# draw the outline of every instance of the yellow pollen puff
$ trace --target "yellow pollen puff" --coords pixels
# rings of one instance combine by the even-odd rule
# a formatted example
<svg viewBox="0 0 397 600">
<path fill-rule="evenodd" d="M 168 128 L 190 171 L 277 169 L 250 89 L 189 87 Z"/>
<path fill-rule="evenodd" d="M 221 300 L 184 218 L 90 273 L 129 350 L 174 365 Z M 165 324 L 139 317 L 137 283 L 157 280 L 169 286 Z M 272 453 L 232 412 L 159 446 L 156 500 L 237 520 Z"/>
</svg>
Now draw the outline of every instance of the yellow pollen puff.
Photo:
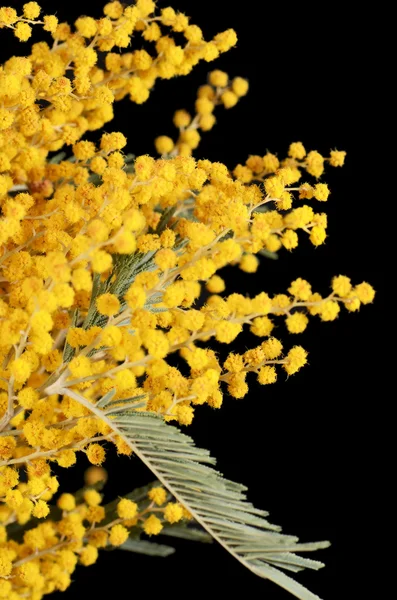
<svg viewBox="0 0 397 600">
<path fill-rule="evenodd" d="M 91 258 L 92 269 L 96 273 L 103 273 L 109 269 L 112 265 L 112 256 L 105 251 L 101 250 L 97 250 L 92 253 Z"/>
<path fill-rule="evenodd" d="M 167 493 L 165 489 L 160 487 L 154 487 L 148 492 L 148 496 L 150 500 L 151 500 L 158 506 L 160 506 L 165 503 L 165 502 L 167 498 Z"/>
<path fill-rule="evenodd" d="M 212 293 L 217 294 L 218 294 L 224 291 L 226 286 L 224 281 L 221 277 L 217 275 L 214 275 L 207 281 L 206 286 L 207 290 Z"/>
<path fill-rule="evenodd" d="M 155 147 L 157 152 L 162 155 L 164 154 L 168 154 L 173 151 L 174 145 L 173 139 L 167 136 L 160 136 L 155 139 Z"/>
<path fill-rule="evenodd" d="M 288 155 L 293 158 L 298 160 L 302 160 L 305 156 L 306 155 L 306 151 L 302 143 L 300 142 L 293 142 L 289 147 Z"/>
<path fill-rule="evenodd" d="M 324 159 L 322 155 L 316 151 L 310 151 L 306 157 L 306 169 L 308 173 L 317 178 L 321 176 L 324 170 Z"/>
<path fill-rule="evenodd" d="M 34 405 L 39 399 L 39 393 L 34 389 L 30 387 L 26 387 L 20 391 L 19 390 L 18 397 L 18 401 L 21 406 L 26 409 L 31 409 Z"/>
<path fill-rule="evenodd" d="M 110 530 L 109 541 L 111 545 L 118 546 L 122 545 L 128 538 L 128 530 L 124 526 L 120 524 L 115 524 Z"/>
<path fill-rule="evenodd" d="M 5 555 L 0 557 L 0 577 L 7 577 L 11 574 L 12 568 L 12 562 L 10 558 L 5 554 L 3 554 Z M 1 19 L 1 15 L 0 13 L 0 17 Z"/>
<path fill-rule="evenodd" d="M 258 317 L 253 320 L 250 330 L 254 335 L 261 337 L 266 337 L 270 335 L 274 327 L 273 322 L 266 316 Z"/>
<path fill-rule="evenodd" d="M 105 346 L 112 347 L 118 346 L 120 344 L 122 337 L 122 333 L 119 327 L 115 326 L 107 326 L 103 331 L 101 335 L 101 341 Z"/>
<path fill-rule="evenodd" d="M 180 425 L 190 425 L 192 422 L 194 415 L 194 411 L 193 407 L 186 405 L 179 404 L 176 408 L 176 417 Z"/>
<path fill-rule="evenodd" d="M 314 196 L 317 200 L 321 201 L 325 201 L 328 199 L 329 193 L 330 193 L 327 184 L 317 183 L 314 189 Z"/>
<path fill-rule="evenodd" d="M 9 507 L 14 510 L 18 509 L 23 503 L 24 498 L 22 494 L 19 490 L 15 489 L 17 490 L 8 490 L 6 494 L 5 501 L 8 507 Z"/>
<path fill-rule="evenodd" d="M 264 353 L 266 359 L 271 360 L 278 358 L 281 355 L 283 347 L 281 342 L 276 338 L 272 337 L 267 340 L 260 345 Z"/>
<path fill-rule="evenodd" d="M 300 186 L 299 191 L 299 198 L 302 199 L 312 199 L 314 195 L 314 189 L 311 185 L 307 183 L 304 183 Z"/>
<path fill-rule="evenodd" d="M 100 147 L 103 151 L 110 152 L 117 150 L 121 150 L 127 144 L 127 140 L 125 136 L 120 132 L 113 132 L 111 133 L 104 133 L 101 138 Z"/>
<path fill-rule="evenodd" d="M 47 332 L 51 330 L 53 326 L 53 321 L 50 313 L 44 310 L 40 310 L 33 314 L 30 322 L 31 328 L 33 332 L 38 333 L 41 331 L 45 331 Z"/>
<path fill-rule="evenodd" d="M 239 265 L 240 269 L 245 272 L 250 273 L 255 273 L 257 270 L 259 265 L 259 261 L 257 257 L 255 255 L 251 254 L 245 254 L 241 259 Z"/>
<path fill-rule="evenodd" d="M 30 25 L 26 23 L 20 22 L 18 22 L 15 27 L 14 32 L 15 37 L 16 37 L 21 41 L 26 41 L 30 38 L 32 33 L 32 29 Z"/>
<path fill-rule="evenodd" d="M 301 312 L 296 312 L 286 318 L 286 325 L 289 332 L 295 334 L 302 333 L 306 329 L 309 320 L 305 314 Z"/>
<path fill-rule="evenodd" d="M 72 359 L 69 364 L 69 369 L 71 373 L 74 377 L 86 377 L 92 373 L 92 369 L 91 362 L 89 358 L 83 355 L 77 356 Z"/>
<path fill-rule="evenodd" d="M 246 373 L 238 373 L 231 376 L 228 382 L 228 386 L 227 387 L 229 394 L 238 399 L 243 398 L 248 392 L 248 386 L 245 380 L 246 378 Z"/>
<path fill-rule="evenodd" d="M 335 320 L 339 313 L 340 309 L 339 305 L 336 301 L 328 300 L 319 306 L 318 310 L 322 321 L 331 321 Z"/>
<path fill-rule="evenodd" d="M 329 162 L 331 166 L 335 167 L 339 167 L 343 166 L 345 161 L 346 153 L 345 151 L 341 151 L 333 150 L 335 151 L 331 151 L 330 156 Z"/>
<path fill-rule="evenodd" d="M 259 369 L 257 381 L 262 385 L 266 385 L 268 384 L 275 383 L 277 380 L 277 375 L 276 370 L 274 366 L 270 366 L 266 365 Z"/>
<path fill-rule="evenodd" d="M 202 116 L 210 115 L 213 111 L 215 107 L 215 104 L 208 99 L 206 98 L 198 98 L 196 101 L 195 105 L 196 113 Z"/>
<path fill-rule="evenodd" d="M 118 313 L 120 309 L 120 302 L 116 295 L 110 293 L 106 293 L 101 295 L 97 297 L 96 302 L 97 308 L 100 313 L 106 316 L 112 316 Z"/>
<path fill-rule="evenodd" d="M 10 7 L 1 7 L 0 10 L 0 23 L 4 23 L 6 25 L 11 25 L 16 22 L 18 18 L 16 10 Z"/>
<path fill-rule="evenodd" d="M 61 494 L 58 499 L 57 502 L 57 506 L 62 510 L 70 511 L 75 509 L 76 505 L 75 497 L 71 494 Z"/>
<path fill-rule="evenodd" d="M 73 145 L 73 152 L 74 156 L 80 160 L 84 161 L 90 159 L 95 155 L 96 149 L 94 143 L 89 141 L 81 141 Z"/>
<path fill-rule="evenodd" d="M 93 18 L 89 17 L 79 17 L 75 22 L 75 26 L 77 30 L 83 37 L 90 38 L 96 34 L 97 30 L 97 23 Z"/>
<path fill-rule="evenodd" d="M 246 95 L 248 92 L 249 87 L 249 83 L 246 79 L 239 77 L 235 77 L 232 81 L 232 90 L 237 97 L 239 98 Z"/>
<path fill-rule="evenodd" d="M 48 32 L 53 33 L 55 32 L 58 25 L 58 18 L 54 15 L 45 15 L 43 21 L 44 19 L 44 24 L 43 29 Z"/>
<path fill-rule="evenodd" d="M 354 312 L 360 309 L 361 303 L 358 297 L 353 290 L 347 297 L 345 300 L 345 306 L 349 312 Z"/>
<path fill-rule="evenodd" d="M 323 244 L 326 238 L 326 231 L 324 227 L 316 225 L 311 229 L 310 238 L 311 243 L 316 246 Z"/>
<path fill-rule="evenodd" d="M 244 361 L 242 356 L 237 354 L 231 353 L 230 353 L 228 357 L 224 363 L 224 368 L 228 371 L 233 373 L 237 373 L 241 372 L 244 368 Z"/>
<path fill-rule="evenodd" d="M 80 563 L 85 566 L 89 566 L 95 563 L 98 557 L 98 549 L 92 545 L 88 544 L 81 550 L 80 555 Z"/>
<path fill-rule="evenodd" d="M 152 514 L 145 520 L 143 524 L 143 528 L 145 533 L 150 536 L 153 535 L 158 535 L 161 531 L 163 528 L 163 526 L 159 518 L 153 514 Z"/>
<path fill-rule="evenodd" d="M 280 198 L 284 192 L 285 186 L 284 182 L 283 182 L 282 178 L 276 177 L 270 177 L 265 180 L 265 187 L 266 193 L 270 196 L 274 198 Z"/>
<path fill-rule="evenodd" d="M 23 357 L 15 360 L 11 362 L 10 371 L 15 380 L 20 383 L 24 383 L 30 377 L 32 370 L 31 365 Z"/>
<path fill-rule="evenodd" d="M 180 504 L 174 503 L 168 503 L 165 508 L 164 513 L 164 517 L 170 524 L 175 523 L 179 521 L 183 518 L 183 508 Z"/>
<path fill-rule="evenodd" d="M 228 77 L 227 73 L 224 72 L 219 70 L 215 70 L 209 73 L 209 82 L 212 86 L 224 88 L 228 85 Z"/>
<path fill-rule="evenodd" d="M 89 445 L 86 451 L 86 453 L 87 457 L 91 464 L 97 465 L 97 466 L 102 464 L 104 462 L 105 458 L 105 452 L 104 448 L 100 445 L 95 443 Z"/>
<path fill-rule="evenodd" d="M 0 456 L 1 460 L 7 460 L 11 458 L 13 454 L 13 452 L 16 446 L 16 441 L 14 437 L 12 436 L 7 436 L 3 437 L 0 437 Z"/>
<path fill-rule="evenodd" d="M 288 288 L 288 292 L 292 295 L 299 300 L 307 301 L 312 294 L 311 285 L 305 280 L 299 278 L 292 282 L 290 287 Z"/>
<path fill-rule="evenodd" d="M 354 292 L 357 296 L 360 301 L 364 304 L 372 303 L 374 299 L 375 295 L 375 291 L 373 287 L 369 284 L 364 282 L 354 287 Z"/>
<path fill-rule="evenodd" d="M 179 110 L 174 113 L 173 122 L 176 127 L 180 128 L 184 128 L 186 127 L 190 124 L 191 120 L 191 116 L 187 111 L 183 110 Z"/>
<path fill-rule="evenodd" d="M 352 287 L 351 281 L 348 277 L 341 275 L 333 278 L 332 283 L 332 288 L 333 292 L 339 296 L 339 297 L 344 298 L 348 296 L 351 291 Z"/>
<path fill-rule="evenodd" d="M 174 267 L 176 263 L 177 258 L 175 253 L 169 248 L 163 248 L 158 251 L 155 256 L 155 262 L 162 270 L 166 270 Z"/>
<path fill-rule="evenodd" d="M 33 509 L 32 514 L 35 517 L 40 518 L 44 518 L 48 515 L 50 510 L 48 504 L 43 500 L 38 500 Z"/>
<path fill-rule="evenodd" d="M 234 91 L 230 90 L 225 90 L 221 95 L 221 100 L 225 108 L 228 109 L 234 107 L 237 103 L 239 98 L 237 94 Z"/>
<path fill-rule="evenodd" d="M 83 495 L 84 499 L 88 506 L 92 507 L 97 506 L 101 503 L 102 499 L 102 497 L 99 493 L 99 492 L 94 489 L 90 489 L 85 491 Z"/>
<path fill-rule="evenodd" d="M 90 162 L 90 168 L 94 173 L 101 174 L 104 172 L 107 166 L 107 163 L 105 159 L 99 156 L 94 156 Z"/>
<path fill-rule="evenodd" d="M 120 518 L 125 519 L 132 519 L 136 516 L 138 509 L 138 505 L 134 502 L 130 500 L 126 499 L 121 499 L 117 506 L 117 513 Z"/>
<path fill-rule="evenodd" d="M 299 242 L 298 236 L 296 232 L 291 230 L 286 230 L 283 234 L 281 238 L 281 242 L 284 247 L 288 250 L 292 250 L 298 246 L 298 240 Z"/>
<path fill-rule="evenodd" d="M 294 346 L 288 353 L 286 357 L 286 363 L 282 366 L 289 375 L 295 374 L 298 371 L 307 363 L 307 353 L 302 346 Z"/>
<path fill-rule="evenodd" d="M 28 19 L 36 19 L 39 15 L 41 11 L 40 7 L 37 3 L 32 1 L 27 3 L 23 5 L 23 10 L 24 16 Z"/>
</svg>

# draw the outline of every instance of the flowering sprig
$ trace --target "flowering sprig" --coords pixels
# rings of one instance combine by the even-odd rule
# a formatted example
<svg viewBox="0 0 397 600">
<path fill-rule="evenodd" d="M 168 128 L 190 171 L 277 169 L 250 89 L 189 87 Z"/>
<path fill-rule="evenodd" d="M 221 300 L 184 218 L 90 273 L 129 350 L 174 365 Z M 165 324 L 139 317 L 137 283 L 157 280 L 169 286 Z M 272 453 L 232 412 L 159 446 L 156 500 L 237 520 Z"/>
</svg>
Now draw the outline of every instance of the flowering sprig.
<svg viewBox="0 0 397 600">
<path fill-rule="evenodd" d="M 27 57 L 13 57 L 0 67 L 0 420 L 0 595 L 39 599 L 57 589 L 66 590 L 77 562 L 87 566 L 96 561 L 98 548 L 120 546 L 167 554 L 170 550 L 145 545 L 139 534 L 156 535 L 184 519 L 193 519 L 238 560 L 257 575 L 275 581 L 303 600 L 313 600 L 313 595 L 277 569 L 319 568 L 322 564 L 296 555 L 294 551 L 324 548 L 329 543 L 300 544 L 263 518 L 267 514 L 246 502 L 243 487 L 224 479 L 212 467 L 214 459 L 174 425 L 188 426 L 202 403 L 219 410 L 225 397 L 243 398 L 248 392 L 247 378 L 253 373 L 261 385 L 274 384 L 279 374 L 294 375 L 307 363 L 308 352 L 300 345 L 288 345 L 272 335 L 277 319 L 284 319 L 288 334 L 302 334 L 312 316 L 333 322 L 343 306 L 351 313 L 372 302 L 376 293 L 368 282 L 353 285 L 347 275 L 333 277 L 331 294 L 323 298 L 301 277 L 292 282 L 286 293 L 271 296 L 264 291 L 251 298 L 241 294 L 227 294 L 221 269 L 230 264 L 249 274 L 257 271 L 260 255 L 296 248 L 303 232 L 315 247 L 323 244 L 327 236 L 327 215 L 312 208 L 311 201 L 325 203 L 331 191 L 322 179 L 325 167 L 342 167 L 346 152 L 334 149 L 327 157 L 294 141 L 283 159 L 271 153 L 252 156 L 231 170 L 224 164 L 193 157 L 202 135 L 216 125 L 215 108 L 232 109 L 248 92 L 248 81 L 215 69 L 199 89 L 192 114 L 181 108 L 174 113 L 177 138 L 160 135 L 154 142 L 159 158 L 125 155 L 127 140 L 122 131 L 105 132 L 95 141 L 86 139 L 88 132 L 99 130 L 113 118 L 113 104 L 126 97 L 138 104 L 146 101 L 157 80 L 188 74 L 200 60 L 210 62 L 237 43 L 236 33 L 230 29 L 205 42 L 201 29 L 169 6 L 157 13 L 153 0 L 140 0 L 128 7 L 116 1 L 105 4 L 103 18 L 79 17 L 72 27 L 51 15 L 43 15 L 36 1 L 24 4 L 21 16 L 11 7 L 0 8 L 0 28 L 10 29 L 21 42 L 30 38 L 32 26 L 42 26 L 52 43 L 34 43 Z M 82 496 L 62 493 L 53 505 L 60 483 L 51 470 L 51 463 L 69 469 L 81 453 L 98 469 L 112 444 L 120 455 L 138 455 L 160 482 L 139 502 L 127 497 L 106 508 L 98 491 L 86 490 Z M 231 344 L 246 327 L 262 342 L 241 354 L 231 352 L 222 360 L 207 342 Z M 152 50 L 129 48 L 140 35 Z M 168 359 L 176 352 L 186 364 L 177 369 Z M 14 539 L 13 527 L 26 527 L 22 541 Z M 43 522 L 30 528 L 32 518 Z"/>
</svg>

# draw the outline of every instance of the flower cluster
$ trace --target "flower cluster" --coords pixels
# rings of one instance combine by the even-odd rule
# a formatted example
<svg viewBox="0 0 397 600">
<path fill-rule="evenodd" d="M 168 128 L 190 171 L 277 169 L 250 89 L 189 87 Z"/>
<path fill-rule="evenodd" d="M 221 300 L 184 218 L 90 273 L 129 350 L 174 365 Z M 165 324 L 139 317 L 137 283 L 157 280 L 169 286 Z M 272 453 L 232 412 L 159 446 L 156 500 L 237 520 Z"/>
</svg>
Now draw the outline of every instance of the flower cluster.
<svg viewBox="0 0 397 600">
<path fill-rule="evenodd" d="M 231 170 L 224 164 L 192 157 L 202 134 L 215 126 L 215 107 L 231 108 L 248 92 L 248 82 L 215 69 L 198 91 L 194 116 L 185 110 L 175 111 L 176 139 L 161 135 L 154 140 L 159 159 L 144 154 L 133 159 L 124 153 L 128 142 L 121 131 L 103 133 L 95 143 L 84 138 L 85 133 L 100 129 L 113 118 L 113 103 L 127 96 L 138 104 L 146 101 L 157 79 L 188 74 L 200 60 L 209 62 L 236 44 L 236 32 L 228 29 L 207 43 L 200 28 L 168 6 L 157 15 L 153 0 L 140 0 L 127 8 L 116 0 L 105 5 L 103 18 L 80 17 L 72 27 L 51 15 L 42 16 L 37 2 L 26 3 L 20 16 L 13 7 L 0 8 L 0 28 L 9 28 L 20 41 L 28 40 L 33 26 L 41 25 L 52 41 L 35 43 L 27 57 L 13 57 L 0 67 L 0 517 L 0 597 L 39 599 L 54 590 L 66 590 L 77 562 L 87 566 L 95 562 L 99 547 L 123 545 L 131 528 L 140 527 L 148 535 L 160 533 L 164 520 L 171 524 L 190 516 L 180 504 L 170 501 L 164 489 L 152 488 L 144 508 L 125 498 L 117 504 L 117 515 L 110 521 L 98 491 L 87 490 L 79 502 L 74 495 L 63 493 L 51 504 L 60 484 L 51 471 L 51 462 L 67 469 L 76 463 L 76 452 L 84 453 L 91 464 L 100 467 L 106 458 L 104 442 L 112 443 L 119 454 L 132 455 L 131 444 L 112 428 L 112 417 L 125 408 L 158 413 L 166 420 L 189 426 L 197 406 L 205 403 L 219 409 L 225 393 L 239 399 L 248 393 L 247 376 L 252 371 L 263 385 L 277 380 L 276 364 L 291 376 L 307 363 L 307 352 L 301 345 L 284 345 L 272 335 L 275 320 L 284 318 L 287 331 L 294 335 L 305 331 L 311 315 L 328 322 L 337 318 L 341 306 L 352 312 L 373 301 L 375 290 L 366 282 L 355 285 L 342 274 L 332 280 L 332 292 L 323 298 L 302 278 L 292 282 L 286 293 L 271 296 L 263 292 L 251 298 L 241 294 L 225 294 L 225 283 L 218 271 L 230 264 L 249 274 L 257 271 L 259 253 L 294 249 L 303 233 L 316 247 L 326 242 L 327 214 L 313 210 L 311 201 L 324 203 L 331 193 L 321 178 L 326 165 L 341 167 L 346 153 L 333 149 L 327 157 L 293 142 L 283 160 L 269 152 L 251 157 Z M 232 343 L 245 328 L 264 340 L 243 354 L 230 353 L 223 362 L 206 343 L 212 339 L 224 344 Z M 25 527 L 34 517 L 42 523 L 26 530 L 21 543 L 9 536 L 7 527 L 15 523 Z M 154 49 L 124 51 L 138 34 Z M 167 359 L 177 352 L 186 365 L 178 369 Z M 111 411 L 102 400 L 111 396 Z M 51 154 L 66 146 L 66 153 Z"/>
<path fill-rule="evenodd" d="M 55 591 L 65 591 L 70 584 L 72 575 L 77 565 L 89 566 L 95 563 L 98 557 L 98 550 L 107 547 L 121 547 L 129 538 L 136 539 L 141 531 L 150 536 L 160 534 L 164 526 L 191 519 L 190 515 L 180 504 L 169 501 L 169 496 L 164 488 L 151 486 L 145 499 L 138 504 L 128 498 L 123 498 L 114 503 L 103 505 L 103 496 L 93 487 L 87 486 L 78 494 L 62 493 L 53 508 L 51 516 L 37 525 L 26 530 L 21 541 L 17 542 L 8 537 L 6 526 L 0 524 L 0 598 L 38 598 Z M 42 520 L 50 513 L 46 500 L 38 499 L 40 495 L 32 496 L 32 491 L 27 484 L 20 483 L 17 489 L 7 492 L 5 505 L 2 509 L 3 522 L 7 514 L 16 514 L 18 523 L 22 525 L 28 521 L 31 515 Z M 39 461 L 35 461 L 34 468 L 39 471 Z"/>
</svg>

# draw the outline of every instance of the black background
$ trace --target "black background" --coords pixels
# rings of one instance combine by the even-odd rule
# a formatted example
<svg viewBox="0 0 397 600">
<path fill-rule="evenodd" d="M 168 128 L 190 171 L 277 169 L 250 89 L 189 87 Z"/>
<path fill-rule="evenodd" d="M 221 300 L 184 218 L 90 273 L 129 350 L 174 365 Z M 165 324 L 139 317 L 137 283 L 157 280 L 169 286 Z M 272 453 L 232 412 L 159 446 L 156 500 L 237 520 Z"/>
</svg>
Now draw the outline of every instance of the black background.
<svg viewBox="0 0 397 600">
<path fill-rule="evenodd" d="M 325 154 L 335 148 L 348 151 L 344 169 L 329 169 L 324 178 L 333 190 L 325 209 L 330 216 L 327 243 L 316 249 L 304 240 L 292 254 L 282 250 L 278 262 L 264 259 L 256 275 L 243 274 L 236 269 L 225 271 L 230 291 L 282 293 L 298 275 L 310 281 L 316 291 L 326 294 L 332 275 L 347 274 L 355 282 L 368 281 L 378 290 L 375 303 L 353 314 L 342 311 L 336 322 L 322 323 L 314 317 L 302 336 L 286 335 L 281 321 L 277 332 L 287 347 L 300 342 L 309 352 L 309 366 L 288 381 L 282 374 L 276 386 L 262 387 L 253 382 L 244 401 L 226 397 L 221 411 L 200 407 L 189 431 L 199 445 L 210 448 L 226 476 L 249 486 L 249 500 L 270 512 L 272 521 L 282 525 L 286 533 L 298 534 L 302 541 L 330 539 L 333 547 L 312 557 L 327 562 L 324 571 L 299 573 L 297 579 L 324 599 L 361 597 L 372 577 L 361 566 L 367 559 L 367 527 L 375 491 L 380 482 L 377 440 L 386 406 L 378 364 L 382 346 L 382 253 L 381 234 L 371 212 L 376 203 L 366 178 L 373 175 L 371 136 L 373 126 L 367 51 L 370 29 L 365 12 L 349 15 L 343 3 L 300 3 L 296 6 L 258 1 L 234 4 L 226 0 L 174 1 L 170 4 L 187 14 L 202 27 L 207 39 L 230 26 L 237 30 L 239 45 L 212 64 L 202 63 L 187 77 L 159 82 L 147 103 L 139 107 L 126 100 L 116 105 L 116 118 L 105 129 L 122 131 L 129 137 L 128 151 L 138 154 L 153 153 L 153 138 L 160 134 L 173 135 L 172 114 L 176 108 L 192 109 L 197 87 L 205 81 L 207 72 L 215 67 L 250 79 L 250 93 L 232 110 L 218 110 L 215 130 L 205 134 L 195 156 L 222 161 L 232 168 L 251 154 L 263 154 L 268 150 L 283 156 L 292 140 Z M 119 551 L 101 554 L 97 564 L 89 568 L 79 567 L 74 576 L 76 582 L 66 593 L 53 595 L 54 600 L 85 597 L 88 591 L 99 600 L 108 598 L 109 589 L 128 598 L 149 592 L 154 595 L 170 590 L 176 600 L 193 591 L 200 595 L 229 595 L 242 585 L 248 598 L 259 595 L 271 600 L 286 600 L 289 594 L 247 572 L 219 547 L 179 541 L 176 554 L 168 558 L 148 558 Z M 151 480 L 150 474 L 136 460 L 111 458 L 106 463 L 110 477 L 105 496 L 109 500 Z M 40 2 L 48 13 L 56 12 L 60 20 L 73 20 L 84 12 L 99 18 L 102 2 L 96 2 L 94 9 L 84 0 L 77 6 L 68 3 Z M 83 458 L 75 470 L 61 474 L 69 492 L 80 487 L 87 462 Z M 22 55 L 26 46 L 15 43 L 10 32 L 2 31 L 1 59 L 15 52 Z M 235 351 L 243 351 L 256 341 L 249 335 L 235 341 Z M 19 9 L 23 2 L 8 2 Z M 169 3 L 158 1 L 160 9 Z"/>
</svg>

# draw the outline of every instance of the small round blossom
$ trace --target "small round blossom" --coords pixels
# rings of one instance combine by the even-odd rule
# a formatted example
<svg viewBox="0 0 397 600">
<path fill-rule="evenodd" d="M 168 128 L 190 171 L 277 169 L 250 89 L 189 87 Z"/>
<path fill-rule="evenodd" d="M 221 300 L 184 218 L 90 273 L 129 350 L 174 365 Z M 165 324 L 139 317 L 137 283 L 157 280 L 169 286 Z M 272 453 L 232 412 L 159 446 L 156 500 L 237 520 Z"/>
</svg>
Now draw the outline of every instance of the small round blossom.
<svg viewBox="0 0 397 600">
<path fill-rule="evenodd" d="M 166 154 L 171 153 L 174 147 L 174 143 L 172 139 L 170 137 L 166 136 L 160 136 L 156 138 L 155 143 L 156 151 L 160 154 Z"/>
<path fill-rule="evenodd" d="M 123 544 L 128 538 L 128 531 L 123 525 L 119 524 L 113 526 L 110 530 L 109 540 L 110 544 L 114 545 L 115 546 L 119 546 Z"/>
<path fill-rule="evenodd" d="M 117 512 L 119 517 L 123 519 L 132 519 L 136 516 L 138 508 L 137 504 L 127 499 L 121 499 L 117 506 Z"/>
<path fill-rule="evenodd" d="M 348 296 L 352 288 L 352 286 L 350 278 L 340 275 L 341 276 L 334 277 L 332 281 L 332 289 L 339 297 L 343 298 Z"/>
<path fill-rule="evenodd" d="M 179 521 L 183 518 L 183 510 L 182 506 L 176 503 L 168 503 L 165 508 L 164 513 L 164 517 L 170 524 L 175 523 Z"/>
<path fill-rule="evenodd" d="M 335 167 L 339 167 L 343 166 L 345 161 L 346 153 L 345 151 L 340 151 L 334 150 L 330 152 L 330 157 L 329 161 L 331 166 Z"/>
<path fill-rule="evenodd" d="M 277 375 L 275 367 L 266 365 L 266 366 L 261 367 L 258 373 L 258 382 L 263 385 L 272 384 L 270 383 L 275 383 L 277 379 Z"/>
<path fill-rule="evenodd" d="M 165 489 L 160 487 L 154 487 L 148 492 L 148 496 L 156 505 L 160 506 L 165 503 L 167 497 L 167 493 Z"/>
<path fill-rule="evenodd" d="M 75 499 L 73 495 L 68 493 L 64 493 L 58 498 L 57 505 L 61 510 L 70 511 L 74 510 L 75 506 L 76 506 Z"/>
<path fill-rule="evenodd" d="M 118 299 L 114 294 L 107 293 L 101 295 L 97 297 L 96 303 L 98 310 L 101 314 L 108 316 L 112 316 L 118 313 L 120 309 L 120 303 Z"/>
<path fill-rule="evenodd" d="M 84 547 L 80 553 L 80 563 L 85 566 L 89 566 L 95 563 L 98 557 L 98 552 L 97 548 L 92 545 L 89 544 Z"/>
<path fill-rule="evenodd" d="M 48 504 L 43 500 L 38 500 L 38 501 L 33 509 L 32 513 L 35 517 L 39 518 L 43 518 L 47 516 L 48 515 L 50 510 Z"/>
<path fill-rule="evenodd" d="M 105 451 L 103 447 L 98 444 L 94 443 L 89 445 L 87 451 L 86 450 L 87 457 L 90 462 L 95 465 L 100 465 L 104 462 L 105 458 Z"/>
<path fill-rule="evenodd" d="M 294 158 L 295 159 L 301 160 L 305 157 L 306 153 L 306 151 L 302 143 L 300 142 L 295 142 L 290 145 L 288 153 L 290 157 Z"/>
<path fill-rule="evenodd" d="M 37 2 L 32 1 L 23 5 L 23 10 L 24 16 L 28 19 L 36 19 L 39 15 L 41 11 L 41 9 Z"/>
<path fill-rule="evenodd" d="M 315 186 L 313 194 L 315 198 L 320 201 L 326 201 L 328 198 L 330 192 L 329 191 L 327 184 L 319 183 Z"/>
<path fill-rule="evenodd" d="M 299 278 L 292 282 L 288 290 L 296 299 L 306 301 L 308 300 L 312 292 L 311 290 L 311 286 L 308 281 L 301 279 L 303 278 Z"/>
<path fill-rule="evenodd" d="M 355 286 L 354 291 L 361 303 L 365 304 L 372 303 L 374 299 L 375 295 L 375 291 L 371 285 L 365 282 Z"/>
<path fill-rule="evenodd" d="M 143 528 L 145 533 L 150 536 L 153 535 L 158 535 L 161 531 L 163 528 L 163 526 L 159 518 L 153 514 L 152 514 L 144 521 Z"/>
<path fill-rule="evenodd" d="M 309 320 L 305 314 L 301 312 L 296 312 L 286 318 L 286 325 L 290 333 L 298 334 L 303 332 L 306 328 Z"/>
<path fill-rule="evenodd" d="M 286 357 L 286 361 L 283 366 L 286 372 L 290 375 L 294 374 L 302 368 L 307 362 L 307 352 L 300 346 L 294 346 L 288 353 Z"/>
</svg>

